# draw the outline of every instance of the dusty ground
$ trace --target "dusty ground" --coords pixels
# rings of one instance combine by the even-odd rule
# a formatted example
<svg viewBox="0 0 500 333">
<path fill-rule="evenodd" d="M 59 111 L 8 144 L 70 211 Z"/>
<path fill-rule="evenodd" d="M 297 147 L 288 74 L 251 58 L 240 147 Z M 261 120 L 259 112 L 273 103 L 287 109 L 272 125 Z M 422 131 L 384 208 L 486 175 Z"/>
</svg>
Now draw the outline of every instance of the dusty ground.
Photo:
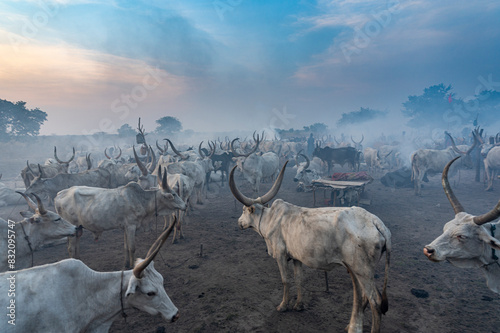
<svg viewBox="0 0 500 333">
<path fill-rule="evenodd" d="M 155 268 L 164 275 L 167 292 L 180 311 L 181 318 L 173 324 L 163 322 L 161 318 L 133 310 L 127 311 L 129 316 L 126 323 L 120 319 L 113 324 L 111 332 L 161 332 L 163 326 L 167 332 L 343 332 L 349 321 L 352 303 L 351 279 L 342 267 L 328 273 L 329 292 L 325 292 L 325 278 L 323 273 L 304 267 L 305 311 L 278 313 L 275 309 L 282 297 L 282 288 L 278 268 L 274 259 L 268 256 L 264 240 L 253 230 L 238 230 L 237 220 L 241 212 L 241 204 L 235 202 L 228 188 L 212 185 L 207 202 L 192 214 L 185 226 L 186 239 L 174 244 L 167 243 L 155 261 Z M 412 189 L 388 189 L 377 180 L 367 186 L 366 193 L 372 201 L 366 209 L 380 217 L 392 233 L 393 250 L 388 291 L 389 311 L 382 319 L 382 332 L 500 332 L 500 297 L 486 287 L 484 278 L 478 270 L 459 269 L 448 263 L 431 263 L 422 253 L 423 247 L 441 233 L 444 223 L 453 217 L 453 212 L 442 190 L 438 177 L 432 177 L 423 190 L 423 197 L 415 197 Z M 123 261 L 123 234 L 119 231 L 105 233 L 97 243 L 89 233 L 84 233 L 82 247 L 82 260 L 93 269 L 101 271 L 121 270 Z M 485 192 L 483 184 L 474 182 L 472 171 L 461 173 L 461 180 L 455 192 L 468 212 L 478 214 L 491 210 L 500 197 L 500 183 L 494 192 Z M 296 193 L 291 168 L 289 168 L 278 197 L 298 205 L 312 207 L 312 193 Z M 65 245 L 45 249 L 35 254 L 35 264 L 50 263 L 67 257 Z M 156 237 L 153 217 L 153 231 L 139 233 L 137 255 L 143 257 Z M 0 217 L 17 219 L 19 210 L 27 208 L 22 201 L 19 207 L 8 206 L 0 209 Z M 427 298 L 419 298 L 412 294 L 412 289 L 426 290 Z M 365 331 L 369 331 L 371 314 L 369 308 L 365 312 Z M 383 275 L 383 261 L 379 265 L 378 285 L 381 289 Z M 240 179 L 238 183 L 243 191 L 248 194 L 249 187 Z M 15 177 L 13 172 L 4 172 L 4 181 Z M 265 184 L 262 190 L 267 190 L 271 184 Z"/>
</svg>

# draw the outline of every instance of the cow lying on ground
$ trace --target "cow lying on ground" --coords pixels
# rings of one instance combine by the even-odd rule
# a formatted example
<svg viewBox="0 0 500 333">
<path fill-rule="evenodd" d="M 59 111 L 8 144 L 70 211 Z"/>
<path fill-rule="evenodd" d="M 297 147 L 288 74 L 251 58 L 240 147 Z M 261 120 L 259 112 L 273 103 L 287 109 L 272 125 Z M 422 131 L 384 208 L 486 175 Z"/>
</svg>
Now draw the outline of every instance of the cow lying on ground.
<svg viewBox="0 0 500 333">
<path fill-rule="evenodd" d="M 286 266 L 288 260 L 293 260 L 297 289 L 297 299 L 294 309 L 299 310 L 303 309 L 301 285 L 301 265 L 304 264 L 312 268 L 328 271 L 339 265 L 346 267 L 351 276 L 354 288 L 353 307 L 348 332 L 363 332 L 363 310 L 369 301 L 372 314 L 372 332 L 380 332 L 381 315 L 389 309 L 386 293 L 391 247 L 391 233 L 378 217 L 359 207 L 342 208 L 344 207 L 306 208 L 297 206 L 278 199 L 269 208 L 266 204 L 274 198 L 278 192 L 284 175 L 286 162 L 269 192 L 256 199 L 251 199 L 243 195 L 237 188 L 234 181 L 235 166 L 231 171 L 229 181 L 231 191 L 237 200 L 244 205 L 242 214 L 237 223 L 241 229 L 252 228 L 265 240 L 269 254 L 277 260 L 284 288 L 283 299 L 277 310 L 285 311 L 288 307 L 290 282 L 287 277 Z M 382 295 L 375 285 L 375 269 L 384 252 L 386 253 L 385 274 Z"/>
</svg>

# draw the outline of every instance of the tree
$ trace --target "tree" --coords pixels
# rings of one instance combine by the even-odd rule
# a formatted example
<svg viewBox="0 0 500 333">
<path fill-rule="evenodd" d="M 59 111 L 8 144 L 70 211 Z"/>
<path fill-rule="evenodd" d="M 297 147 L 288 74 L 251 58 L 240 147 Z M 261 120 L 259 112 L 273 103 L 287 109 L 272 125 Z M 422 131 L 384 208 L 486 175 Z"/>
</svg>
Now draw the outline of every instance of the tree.
<svg viewBox="0 0 500 333">
<path fill-rule="evenodd" d="M 130 137 L 135 135 L 136 133 L 134 129 L 128 124 L 124 124 L 117 130 L 118 132 L 119 137 Z"/>
<path fill-rule="evenodd" d="M 182 129 L 182 124 L 177 118 L 169 116 L 165 116 L 155 121 L 158 125 L 156 129 L 156 132 L 160 134 L 173 134 L 181 131 Z"/>
<path fill-rule="evenodd" d="M 450 93 L 452 89 L 451 85 L 447 86 L 441 83 L 424 89 L 424 94 L 417 96 L 409 96 L 407 101 L 403 103 L 404 108 L 402 111 L 403 115 L 410 118 L 408 126 L 415 128 L 426 127 L 424 126 L 442 127 L 447 128 L 452 120 L 455 120 L 456 116 L 460 114 L 460 110 L 463 109 L 464 103 L 462 99 L 456 99 L 454 93 Z M 472 119 L 463 119 L 461 123 L 468 122 Z M 472 118 L 471 114 L 468 118 Z"/>
<path fill-rule="evenodd" d="M 13 103 L 9 101 L 0 99 L 0 140 L 5 141 L 12 139 L 23 138 L 37 136 L 39 133 L 41 125 L 47 120 L 47 114 L 38 108 L 32 109 L 31 110 L 26 108 L 26 102 L 20 101 Z"/>
<path fill-rule="evenodd" d="M 365 122 L 384 116 L 388 113 L 381 111 L 375 110 L 368 108 L 363 108 L 361 107 L 359 111 L 354 111 L 347 113 L 343 113 L 341 117 L 337 122 L 337 126 L 343 126 L 351 124 L 357 124 Z"/>
</svg>

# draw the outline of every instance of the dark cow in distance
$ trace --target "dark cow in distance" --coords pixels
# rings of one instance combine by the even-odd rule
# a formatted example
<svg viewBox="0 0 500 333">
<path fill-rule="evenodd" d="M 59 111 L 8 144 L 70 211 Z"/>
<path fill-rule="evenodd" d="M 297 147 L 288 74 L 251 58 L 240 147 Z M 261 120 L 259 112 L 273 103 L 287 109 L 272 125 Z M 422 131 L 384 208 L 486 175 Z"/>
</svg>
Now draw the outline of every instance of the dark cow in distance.
<svg viewBox="0 0 500 333">
<path fill-rule="evenodd" d="M 317 157 L 328 164 L 328 174 L 330 175 L 333 164 L 338 164 L 342 166 L 347 163 L 355 170 L 359 171 L 360 157 L 360 152 L 353 147 L 347 147 L 335 148 L 327 147 L 321 148 L 317 144 L 313 153 L 313 157 Z"/>
</svg>

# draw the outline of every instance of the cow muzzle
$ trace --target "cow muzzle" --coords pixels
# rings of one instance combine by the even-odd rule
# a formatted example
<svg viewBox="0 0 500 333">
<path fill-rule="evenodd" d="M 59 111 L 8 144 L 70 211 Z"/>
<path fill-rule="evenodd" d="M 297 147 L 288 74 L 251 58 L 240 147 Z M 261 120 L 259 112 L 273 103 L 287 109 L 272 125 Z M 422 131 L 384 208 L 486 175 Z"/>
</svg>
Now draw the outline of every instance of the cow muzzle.
<svg viewBox="0 0 500 333">
<path fill-rule="evenodd" d="M 172 318 L 171 321 L 172 323 L 178 320 L 180 316 L 178 311 Z"/>
<path fill-rule="evenodd" d="M 430 260 L 434 262 L 437 262 L 440 261 L 435 258 L 435 250 L 429 247 L 430 246 L 425 246 L 423 250 L 425 256 Z"/>
</svg>

